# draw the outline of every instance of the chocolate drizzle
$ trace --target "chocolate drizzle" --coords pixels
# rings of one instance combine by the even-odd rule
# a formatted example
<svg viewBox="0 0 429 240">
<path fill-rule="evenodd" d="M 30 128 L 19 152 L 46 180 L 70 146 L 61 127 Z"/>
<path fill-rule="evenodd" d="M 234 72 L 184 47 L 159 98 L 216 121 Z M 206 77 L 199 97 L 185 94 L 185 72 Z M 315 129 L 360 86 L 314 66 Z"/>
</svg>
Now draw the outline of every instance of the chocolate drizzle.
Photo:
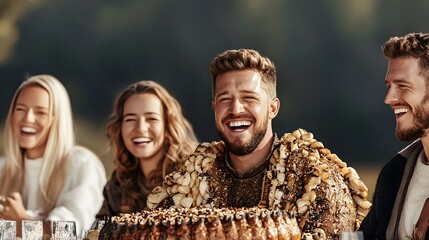
<svg viewBox="0 0 429 240">
<path fill-rule="evenodd" d="M 159 209 L 152 211 L 146 211 L 130 214 L 122 214 L 113 218 L 111 223 L 108 223 L 106 231 L 109 235 L 104 234 L 104 240 L 117 239 L 127 240 L 136 239 L 169 239 L 272 239 L 301 239 L 301 234 L 296 219 L 285 212 L 278 210 L 271 211 L 267 209 L 253 208 L 214 208 L 199 207 L 189 209 L 183 208 Z"/>
</svg>

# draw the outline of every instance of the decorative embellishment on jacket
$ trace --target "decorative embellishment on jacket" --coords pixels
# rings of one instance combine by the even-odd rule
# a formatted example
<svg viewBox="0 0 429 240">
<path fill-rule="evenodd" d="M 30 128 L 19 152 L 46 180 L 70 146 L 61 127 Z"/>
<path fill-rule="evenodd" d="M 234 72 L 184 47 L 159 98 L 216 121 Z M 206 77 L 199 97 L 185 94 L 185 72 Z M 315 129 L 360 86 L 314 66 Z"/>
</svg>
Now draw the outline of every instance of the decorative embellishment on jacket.
<svg viewBox="0 0 429 240">
<path fill-rule="evenodd" d="M 280 145 L 274 149 L 261 191 L 262 195 L 258 207 L 273 209 L 283 209 L 297 215 L 299 226 L 303 228 L 311 229 L 311 236 L 326 237 L 327 233 L 321 228 L 321 224 L 317 219 L 323 211 L 333 215 L 344 216 L 348 220 L 342 222 L 337 219 L 329 219 L 330 223 L 323 223 L 322 226 L 334 224 L 345 226 L 354 225 L 356 230 L 369 211 L 371 204 L 368 200 L 368 190 L 354 169 L 350 167 L 335 154 L 331 153 L 322 143 L 313 138 L 313 134 L 302 129 L 298 129 L 291 133 L 284 134 L 276 144 Z M 224 142 L 206 142 L 199 145 L 194 153 L 186 157 L 177 171 L 166 176 L 162 186 L 156 187 L 148 197 L 147 206 L 151 209 L 158 207 L 162 201 L 170 197 L 174 203 L 173 207 L 183 207 L 187 208 L 199 206 L 218 207 L 219 199 L 214 199 L 216 190 L 212 183 L 217 179 L 211 179 L 213 171 L 218 171 L 213 167 L 217 157 L 224 155 L 225 147 Z M 334 228 L 330 234 L 338 234 Z M 352 220 L 349 216 L 355 216 Z"/>
</svg>

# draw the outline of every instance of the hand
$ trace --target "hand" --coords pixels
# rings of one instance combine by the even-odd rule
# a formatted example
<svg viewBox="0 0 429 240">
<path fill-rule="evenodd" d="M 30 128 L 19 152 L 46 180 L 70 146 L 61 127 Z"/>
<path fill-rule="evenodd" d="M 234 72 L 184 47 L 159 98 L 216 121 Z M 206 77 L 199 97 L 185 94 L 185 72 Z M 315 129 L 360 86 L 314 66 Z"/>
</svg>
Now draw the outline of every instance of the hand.
<svg viewBox="0 0 429 240">
<path fill-rule="evenodd" d="M 0 203 L 3 207 L 3 209 L 2 210 L 0 206 L 0 218 L 2 218 L 8 220 L 12 220 L 19 221 L 27 219 L 29 219 L 29 216 L 27 215 L 25 207 L 24 207 L 21 195 L 17 192 L 12 192 L 9 196 L 5 197 L 0 197 Z"/>
</svg>

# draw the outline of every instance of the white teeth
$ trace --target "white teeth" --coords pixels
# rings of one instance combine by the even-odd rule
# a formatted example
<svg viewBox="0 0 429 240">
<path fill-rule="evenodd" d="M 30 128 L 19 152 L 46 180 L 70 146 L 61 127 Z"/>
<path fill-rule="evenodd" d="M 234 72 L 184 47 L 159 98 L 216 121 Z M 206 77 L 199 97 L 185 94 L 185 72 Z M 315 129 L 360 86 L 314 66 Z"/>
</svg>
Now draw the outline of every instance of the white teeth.
<svg viewBox="0 0 429 240">
<path fill-rule="evenodd" d="M 394 109 L 394 113 L 397 114 L 405 113 L 409 111 L 409 109 L 405 108 L 402 108 L 398 109 Z"/>
<path fill-rule="evenodd" d="M 251 124 L 251 122 L 249 121 L 239 121 L 235 122 L 231 122 L 229 123 L 229 127 L 235 127 L 246 126 L 250 126 Z"/>
<path fill-rule="evenodd" d="M 148 137 L 140 137 L 138 138 L 134 138 L 132 141 L 135 143 L 147 143 L 151 141 L 152 141 L 152 139 Z"/>
<path fill-rule="evenodd" d="M 38 131 L 34 128 L 28 127 L 22 127 L 21 130 L 22 132 L 27 133 L 35 133 Z"/>
</svg>

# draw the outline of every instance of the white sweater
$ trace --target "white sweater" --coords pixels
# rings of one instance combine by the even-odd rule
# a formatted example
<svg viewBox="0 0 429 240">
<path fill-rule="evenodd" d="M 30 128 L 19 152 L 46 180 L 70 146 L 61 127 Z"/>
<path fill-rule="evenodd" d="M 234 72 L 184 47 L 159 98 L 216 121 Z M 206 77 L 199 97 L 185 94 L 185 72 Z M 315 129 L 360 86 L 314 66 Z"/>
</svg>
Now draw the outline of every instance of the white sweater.
<svg viewBox="0 0 429 240">
<path fill-rule="evenodd" d="M 76 221 L 76 229 L 78 236 L 82 233 L 82 230 L 89 229 L 95 220 L 95 216 L 101 207 L 103 200 L 102 190 L 106 182 L 106 177 L 104 168 L 101 162 L 97 156 L 87 149 L 82 147 L 75 147 L 70 158 L 67 179 L 65 179 L 63 188 L 57 201 L 55 207 L 48 215 L 47 219 L 52 221 L 61 220 Z M 43 158 L 37 159 L 25 159 L 25 179 L 23 191 L 23 202 L 28 214 L 33 217 L 37 218 L 41 218 L 42 212 L 38 203 L 38 180 Z M 0 168 L 3 166 L 1 159 L 0 159 Z"/>
</svg>

